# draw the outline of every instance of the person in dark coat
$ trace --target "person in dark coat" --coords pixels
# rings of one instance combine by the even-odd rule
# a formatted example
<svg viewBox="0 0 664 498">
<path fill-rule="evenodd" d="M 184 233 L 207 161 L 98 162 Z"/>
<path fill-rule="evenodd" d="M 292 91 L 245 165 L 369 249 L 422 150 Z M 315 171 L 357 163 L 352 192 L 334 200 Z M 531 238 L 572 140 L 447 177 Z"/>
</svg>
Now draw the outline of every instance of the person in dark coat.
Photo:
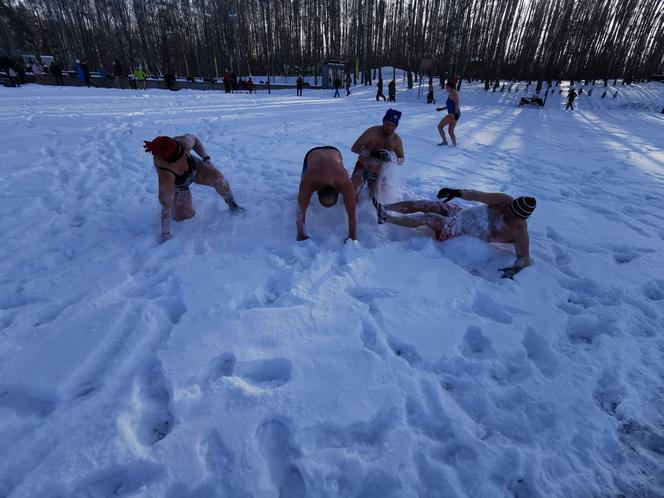
<svg viewBox="0 0 664 498">
<path fill-rule="evenodd" d="M 55 81 L 57 86 L 64 86 L 64 82 L 62 76 L 62 69 L 60 65 L 54 60 L 50 64 L 49 70 Z"/>
<path fill-rule="evenodd" d="M 395 81 L 393 78 L 388 85 L 388 101 L 393 102 L 397 101 L 396 100 L 396 86 Z"/>
<path fill-rule="evenodd" d="M 333 84 L 335 91 L 334 97 L 340 97 L 339 88 L 340 90 L 341 84 L 341 80 L 337 77 L 335 79 Z"/>
<path fill-rule="evenodd" d="M 223 77 L 224 89 L 225 93 L 231 93 L 231 74 L 227 67 L 224 72 Z"/>
<path fill-rule="evenodd" d="M 576 92 L 575 92 L 574 88 L 571 88 L 568 94 L 567 99 L 567 105 L 565 109 L 565 110 L 569 109 L 574 110 L 573 106 L 573 102 L 577 96 Z"/>
<path fill-rule="evenodd" d="M 116 85 L 117 88 L 122 89 L 123 89 L 122 81 L 121 78 L 123 73 L 122 70 L 122 65 L 118 59 L 114 59 L 112 66 L 112 70 Z"/>
<path fill-rule="evenodd" d="M 345 79 L 345 83 L 346 95 L 347 96 L 351 95 L 350 88 L 352 81 L 350 74 L 347 74 Z"/>
<path fill-rule="evenodd" d="M 376 101 L 380 101 L 378 99 L 382 97 L 385 102 L 386 98 L 383 93 L 383 81 L 382 76 L 379 76 L 377 87 Z"/>
<path fill-rule="evenodd" d="M 304 81 L 302 77 L 300 76 L 299 76 L 296 81 L 296 95 L 298 96 L 302 96 L 303 92 L 303 87 Z"/>
<path fill-rule="evenodd" d="M 174 91 L 175 91 L 174 85 L 176 80 L 175 76 L 169 71 L 164 75 L 164 80 L 166 85 L 169 90 Z"/>
<path fill-rule="evenodd" d="M 80 65 L 83 75 L 83 77 L 84 81 L 88 88 L 91 86 L 93 86 L 91 82 L 91 77 L 89 67 L 87 63 L 88 62 L 83 61 Z"/>
</svg>

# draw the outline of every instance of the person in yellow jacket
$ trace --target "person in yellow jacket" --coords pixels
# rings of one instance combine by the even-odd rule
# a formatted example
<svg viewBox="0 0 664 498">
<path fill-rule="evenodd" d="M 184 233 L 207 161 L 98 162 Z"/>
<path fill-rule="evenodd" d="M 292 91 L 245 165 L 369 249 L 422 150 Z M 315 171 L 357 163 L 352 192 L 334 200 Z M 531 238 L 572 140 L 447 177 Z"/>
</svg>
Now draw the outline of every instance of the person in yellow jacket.
<svg viewBox="0 0 664 498">
<path fill-rule="evenodd" d="M 142 70 L 143 69 L 139 67 L 135 69 L 134 69 L 133 73 L 132 73 L 136 80 L 142 84 L 144 90 L 147 89 L 147 80 L 146 82 L 147 77 L 146 73 Z"/>
</svg>

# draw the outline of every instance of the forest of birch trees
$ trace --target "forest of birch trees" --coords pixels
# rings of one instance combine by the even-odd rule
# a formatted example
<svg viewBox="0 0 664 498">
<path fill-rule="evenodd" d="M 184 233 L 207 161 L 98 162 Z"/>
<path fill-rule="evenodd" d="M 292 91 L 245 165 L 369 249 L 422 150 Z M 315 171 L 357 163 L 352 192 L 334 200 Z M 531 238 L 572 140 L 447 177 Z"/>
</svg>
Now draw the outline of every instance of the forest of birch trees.
<svg viewBox="0 0 664 498">
<path fill-rule="evenodd" d="M 372 75 L 365 68 L 392 66 L 417 71 L 422 57 L 432 57 L 434 75 L 456 74 L 488 82 L 498 79 L 577 79 L 643 78 L 661 72 L 664 56 L 664 0 L 0 0 L 0 51 L 15 57 L 23 53 L 54 55 L 67 66 L 76 59 L 87 60 L 92 69 L 118 58 L 127 67 L 141 65 L 155 75 L 171 70 L 179 75 L 217 76 L 227 67 L 239 74 L 314 74 L 322 60 L 331 59 L 346 61 L 348 72 Z"/>
</svg>

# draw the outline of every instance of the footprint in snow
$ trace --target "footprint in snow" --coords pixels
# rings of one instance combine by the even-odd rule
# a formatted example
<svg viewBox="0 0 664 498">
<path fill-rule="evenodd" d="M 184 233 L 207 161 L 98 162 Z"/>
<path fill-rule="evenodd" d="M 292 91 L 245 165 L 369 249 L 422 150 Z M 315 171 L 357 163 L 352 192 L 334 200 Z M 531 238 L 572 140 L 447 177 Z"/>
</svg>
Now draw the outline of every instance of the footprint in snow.
<svg viewBox="0 0 664 498">
<path fill-rule="evenodd" d="M 260 387 L 278 387 L 287 383 L 291 380 L 292 372 L 292 364 L 289 360 L 282 358 L 278 358 L 238 361 L 233 353 L 226 352 L 219 355 L 210 362 L 206 378 L 208 384 L 214 383 L 218 379 L 224 377 L 237 377 L 243 379 L 248 383 Z"/>
<path fill-rule="evenodd" d="M 304 479 L 296 463 L 301 454 L 295 443 L 292 433 L 288 426 L 289 422 L 276 419 L 268 419 L 257 428 L 256 437 L 270 472 L 271 478 L 280 498 L 304 498 L 306 494 L 306 487 Z"/>
<path fill-rule="evenodd" d="M 0 384 L 0 409 L 8 409 L 20 415 L 27 416 L 46 417 L 52 413 L 57 405 L 51 397 L 40 394 L 20 385 Z"/>
</svg>

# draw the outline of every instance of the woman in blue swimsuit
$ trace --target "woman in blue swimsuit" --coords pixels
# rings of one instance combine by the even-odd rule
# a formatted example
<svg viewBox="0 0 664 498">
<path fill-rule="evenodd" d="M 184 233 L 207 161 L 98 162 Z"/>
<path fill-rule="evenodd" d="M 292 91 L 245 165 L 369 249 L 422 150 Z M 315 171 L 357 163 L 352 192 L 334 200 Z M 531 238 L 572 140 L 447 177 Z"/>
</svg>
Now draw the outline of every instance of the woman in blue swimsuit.
<svg viewBox="0 0 664 498">
<path fill-rule="evenodd" d="M 460 117 L 460 112 L 458 92 L 455 87 L 457 79 L 450 79 L 446 84 L 446 89 L 448 93 L 448 97 L 446 103 L 446 107 L 436 108 L 437 111 L 447 110 L 447 115 L 442 119 L 438 125 L 438 129 L 439 133 L 442 138 L 442 142 L 438 145 L 447 145 L 448 143 L 444 132 L 444 128 L 447 124 L 449 134 L 453 145 L 457 145 L 455 133 L 454 132 L 456 123 Z"/>
</svg>

